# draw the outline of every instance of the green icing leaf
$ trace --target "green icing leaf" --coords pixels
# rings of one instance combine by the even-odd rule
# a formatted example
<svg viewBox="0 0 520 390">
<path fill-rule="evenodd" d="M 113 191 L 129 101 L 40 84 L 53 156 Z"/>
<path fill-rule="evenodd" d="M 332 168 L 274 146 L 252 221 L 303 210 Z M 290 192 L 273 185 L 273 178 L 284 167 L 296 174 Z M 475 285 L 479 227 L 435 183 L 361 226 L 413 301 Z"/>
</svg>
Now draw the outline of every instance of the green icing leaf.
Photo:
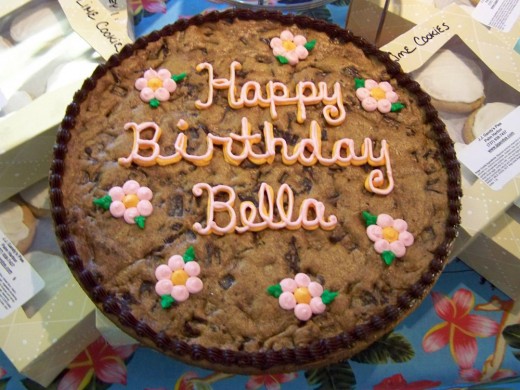
<svg viewBox="0 0 520 390">
<path fill-rule="evenodd" d="M 110 206 L 111 202 L 112 204 L 112 198 L 109 196 L 111 195 L 106 195 L 105 197 L 99 198 L 93 200 L 93 204 L 105 210 L 109 210 Z"/>
<path fill-rule="evenodd" d="M 415 355 L 413 347 L 406 337 L 398 333 L 390 333 L 378 340 L 365 350 L 352 357 L 352 360 L 359 363 L 370 364 L 403 363 L 412 360 Z"/>
<path fill-rule="evenodd" d="M 383 251 L 381 254 L 381 258 L 382 258 L 386 265 L 391 265 L 396 256 L 395 255 L 392 251 Z"/>
<path fill-rule="evenodd" d="M 178 82 L 184 79 L 187 75 L 186 71 L 181 73 L 176 75 L 172 75 L 171 79 L 175 81 L 176 82 Z"/>
<path fill-rule="evenodd" d="M 288 64 L 289 62 L 287 58 L 283 56 L 279 56 L 281 55 L 277 56 L 276 55 L 277 60 L 282 64 Z"/>
<path fill-rule="evenodd" d="M 149 103 L 150 107 L 155 108 L 159 107 L 160 103 L 160 101 L 158 99 L 154 98 L 149 101 Z"/>
<path fill-rule="evenodd" d="M 329 304 L 334 300 L 339 293 L 338 292 L 334 292 L 327 290 L 325 290 L 322 295 L 321 297 L 324 304 L 328 305 Z"/>
<path fill-rule="evenodd" d="M 373 225 L 377 223 L 377 216 L 376 216 L 372 214 L 367 211 L 363 211 L 362 214 L 367 226 Z"/>
<path fill-rule="evenodd" d="M 365 80 L 363 79 L 356 78 L 354 79 L 355 83 L 355 88 L 356 90 L 360 88 L 364 88 L 365 86 Z"/>
<path fill-rule="evenodd" d="M 171 305 L 175 302 L 175 299 L 170 295 L 166 294 L 161 296 L 161 306 L 164 310 L 172 306 Z"/>
<path fill-rule="evenodd" d="M 309 51 L 311 51 L 315 46 L 317 41 L 316 40 L 315 38 L 314 40 L 312 40 L 304 44 L 304 47 Z"/>
<path fill-rule="evenodd" d="M 403 103 L 397 102 L 391 104 L 391 112 L 397 112 L 401 110 L 406 107 Z"/>
<path fill-rule="evenodd" d="M 337 389 L 348 390 L 352 390 L 356 388 L 356 379 L 353 371 L 348 361 L 346 360 L 343 362 L 329 365 L 315 369 L 306 370 L 304 374 L 308 384 L 314 389 L 318 390 L 333 390 Z"/>
<path fill-rule="evenodd" d="M 185 252 L 183 256 L 183 259 L 185 263 L 192 261 L 195 259 L 195 254 L 194 247 L 192 246 L 190 246 Z"/>
<path fill-rule="evenodd" d="M 276 298 L 280 298 L 279 297 L 282 293 L 282 289 L 279 283 L 276 285 L 272 285 L 267 288 L 267 290 L 268 294 L 269 294 Z"/>
<path fill-rule="evenodd" d="M 146 217 L 142 216 L 136 216 L 134 219 L 134 220 L 136 224 L 140 229 L 144 229 L 145 227 L 145 225 Z"/>
</svg>

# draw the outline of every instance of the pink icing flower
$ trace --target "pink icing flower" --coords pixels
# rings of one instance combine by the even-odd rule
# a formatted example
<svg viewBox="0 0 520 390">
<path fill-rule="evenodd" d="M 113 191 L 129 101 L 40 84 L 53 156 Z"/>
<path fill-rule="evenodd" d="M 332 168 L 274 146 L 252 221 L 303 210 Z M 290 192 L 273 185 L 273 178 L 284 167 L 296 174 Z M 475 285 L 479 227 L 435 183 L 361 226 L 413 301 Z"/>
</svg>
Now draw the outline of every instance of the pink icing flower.
<svg viewBox="0 0 520 390">
<path fill-rule="evenodd" d="M 171 77 L 172 77 L 171 73 L 165 69 L 160 69 L 157 71 L 150 69 L 145 72 L 143 77 L 136 80 L 135 85 L 136 89 L 140 91 L 140 97 L 145 102 L 149 102 L 153 99 L 160 101 L 167 101 L 170 97 L 170 93 L 172 93 L 176 90 L 177 84 Z"/>
<path fill-rule="evenodd" d="M 280 35 L 280 37 L 273 37 L 270 43 L 270 46 L 273 50 L 273 54 L 278 57 L 279 56 L 284 57 L 292 65 L 296 65 L 301 60 L 307 58 L 309 52 L 305 46 L 307 39 L 301 35 L 294 36 L 290 31 L 284 30 Z"/>
<path fill-rule="evenodd" d="M 136 224 L 136 217 L 148 217 L 153 211 L 153 207 L 150 201 L 154 195 L 148 187 L 141 187 L 137 181 L 133 180 L 127 180 L 122 187 L 116 186 L 111 188 L 108 193 L 112 201 L 109 208 L 110 212 L 114 217 L 119 218 L 123 217 L 128 224 Z"/>
<path fill-rule="evenodd" d="M 156 293 L 161 296 L 171 296 L 176 302 L 182 302 L 188 299 L 190 294 L 194 294 L 200 292 L 203 287 L 203 283 L 198 276 L 200 272 L 200 265 L 195 261 L 185 261 L 181 255 L 175 255 L 169 258 L 167 265 L 163 264 L 158 266 L 155 271 L 155 275 L 158 281 L 155 286 Z"/>
<path fill-rule="evenodd" d="M 398 95 L 393 90 L 393 88 L 389 82 L 384 81 L 379 83 L 371 79 L 367 79 L 364 83 L 364 87 L 356 88 L 356 95 L 359 99 L 363 108 L 367 111 L 371 112 L 372 111 L 378 110 L 382 113 L 389 113 L 392 109 L 392 103 L 396 103 L 398 100 Z"/>
<path fill-rule="evenodd" d="M 278 297 L 280 307 L 286 310 L 294 310 L 294 314 L 299 320 L 306 321 L 310 319 L 313 314 L 319 314 L 324 312 L 326 308 L 326 304 L 330 303 L 336 297 L 337 293 L 325 291 L 320 283 L 311 281 L 308 275 L 304 273 L 297 273 L 294 278 L 284 278 L 277 287 L 280 289 L 279 294 L 272 294 Z"/>
<path fill-rule="evenodd" d="M 370 240 L 374 241 L 374 248 L 378 254 L 382 254 L 389 251 L 399 258 L 404 256 L 406 252 L 406 247 L 411 246 L 414 241 L 414 237 L 411 233 L 407 231 L 408 227 L 407 223 L 401 219 L 394 219 L 390 216 L 386 214 L 381 214 L 377 216 L 376 224 L 371 224 L 367 227 L 366 232 Z"/>
</svg>

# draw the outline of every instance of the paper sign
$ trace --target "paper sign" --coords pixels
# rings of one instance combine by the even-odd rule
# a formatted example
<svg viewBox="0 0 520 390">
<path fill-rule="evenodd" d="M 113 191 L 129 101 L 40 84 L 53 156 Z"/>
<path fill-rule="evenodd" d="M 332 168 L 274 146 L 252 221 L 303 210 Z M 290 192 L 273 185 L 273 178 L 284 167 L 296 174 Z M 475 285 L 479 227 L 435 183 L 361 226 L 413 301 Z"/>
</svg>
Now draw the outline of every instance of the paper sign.
<svg viewBox="0 0 520 390">
<path fill-rule="evenodd" d="M 120 0 L 59 0 L 61 6 L 66 15 L 69 22 L 74 30 L 83 38 L 102 56 L 107 59 L 112 55 L 119 52 L 125 45 L 133 42 L 133 26 L 130 21 L 128 13 L 127 2 Z"/>
<path fill-rule="evenodd" d="M 513 111 L 485 132 L 469 145 L 458 153 L 459 160 L 478 177 L 495 191 L 499 190 L 506 184 L 516 176 L 520 174 L 520 129 L 517 124 L 520 122 L 520 106 Z"/>
<path fill-rule="evenodd" d="M 480 0 L 472 14 L 473 18 L 485 25 L 496 28 L 501 31 L 507 32 L 510 31 L 520 15 L 520 0 Z"/>
<path fill-rule="evenodd" d="M 0 319 L 6 317 L 31 298 L 44 287 L 44 281 L 33 269 L 7 237 L 0 230 Z"/>
</svg>

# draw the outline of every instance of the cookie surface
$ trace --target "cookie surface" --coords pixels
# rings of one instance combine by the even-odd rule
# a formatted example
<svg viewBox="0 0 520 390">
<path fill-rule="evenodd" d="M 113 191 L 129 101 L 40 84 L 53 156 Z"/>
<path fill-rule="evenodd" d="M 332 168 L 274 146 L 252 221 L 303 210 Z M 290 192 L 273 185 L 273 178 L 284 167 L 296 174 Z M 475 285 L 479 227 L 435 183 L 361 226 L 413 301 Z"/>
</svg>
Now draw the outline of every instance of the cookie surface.
<svg viewBox="0 0 520 390">
<path fill-rule="evenodd" d="M 287 371 L 334 362 L 352 355 L 392 329 L 423 298 L 443 268 L 458 220 L 459 196 L 459 169 L 451 142 L 426 95 L 387 55 L 339 28 L 309 19 L 262 12 L 232 11 L 184 20 L 142 39 L 97 70 L 76 96 L 61 126 L 51 176 L 51 197 L 57 233 L 70 266 L 87 292 L 117 324 L 144 343 L 185 361 L 225 372 Z M 379 254 L 367 230 L 367 223 L 380 217 L 397 225 L 383 234 L 408 231 L 415 239 L 402 244 L 397 254 Z M 286 30 L 315 44 L 295 65 L 276 59 L 272 42 Z M 172 290 L 173 304 L 160 295 L 163 285 L 178 286 L 175 271 L 182 267 L 192 276 L 186 265 L 195 259 L 203 286 L 183 301 Z M 300 305 L 310 301 L 281 281 L 294 278 L 311 296 L 323 298 L 306 321 L 280 305 L 279 295 L 289 289 Z M 122 212 L 111 213 L 98 205 L 108 198 L 107 208 L 133 194 L 154 206 L 139 215 L 143 230 Z M 165 73 L 164 68 L 177 80 L 175 89 L 161 96 L 141 93 Z M 299 282 L 302 273 L 324 290 L 317 292 L 306 282 Z M 376 99 L 376 108 L 365 101 L 364 88 Z M 280 83 L 278 93 L 267 93 L 272 83 Z M 286 43 L 287 62 L 294 60 Z M 290 99 L 277 105 L 274 96 Z M 384 110 L 384 99 L 394 100 Z M 388 244 L 401 239 L 385 237 Z M 298 82 L 309 82 L 303 90 Z"/>
</svg>

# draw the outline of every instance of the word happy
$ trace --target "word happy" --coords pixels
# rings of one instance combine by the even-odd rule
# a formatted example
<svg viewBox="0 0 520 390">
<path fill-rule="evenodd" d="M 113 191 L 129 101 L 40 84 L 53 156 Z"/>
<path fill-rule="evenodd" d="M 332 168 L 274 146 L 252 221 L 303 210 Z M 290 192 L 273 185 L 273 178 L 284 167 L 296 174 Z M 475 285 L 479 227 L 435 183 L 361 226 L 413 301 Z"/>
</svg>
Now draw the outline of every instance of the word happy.
<svg viewBox="0 0 520 390">
<path fill-rule="evenodd" d="M 202 63 L 197 65 L 196 70 L 200 72 L 206 69 L 208 73 L 208 96 L 205 103 L 198 99 L 194 105 L 199 109 L 208 109 L 213 102 L 214 89 L 228 89 L 228 103 L 231 108 L 236 109 L 258 106 L 265 108 L 269 107 L 271 118 L 275 121 L 278 117 L 276 106 L 296 105 L 297 109 L 297 123 L 304 123 L 306 116 L 306 106 L 322 103 L 325 105 L 322 111 L 325 121 L 330 125 L 337 126 L 343 123 L 346 118 L 340 83 L 336 82 L 333 87 L 333 93 L 329 97 L 327 83 L 319 82 L 317 87 L 312 81 L 301 81 L 296 84 L 294 96 L 290 96 L 289 88 L 281 82 L 269 81 L 264 88 L 264 95 L 261 86 L 257 81 L 247 81 L 239 88 L 236 84 L 235 72 L 242 69 L 242 65 L 238 61 L 233 61 L 230 66 L 230 79 L 222 78 L 215 79 L 213 67 L 210 63 Z M 239 96 L 234 95 L 240 89 Z"/>
</svg>

